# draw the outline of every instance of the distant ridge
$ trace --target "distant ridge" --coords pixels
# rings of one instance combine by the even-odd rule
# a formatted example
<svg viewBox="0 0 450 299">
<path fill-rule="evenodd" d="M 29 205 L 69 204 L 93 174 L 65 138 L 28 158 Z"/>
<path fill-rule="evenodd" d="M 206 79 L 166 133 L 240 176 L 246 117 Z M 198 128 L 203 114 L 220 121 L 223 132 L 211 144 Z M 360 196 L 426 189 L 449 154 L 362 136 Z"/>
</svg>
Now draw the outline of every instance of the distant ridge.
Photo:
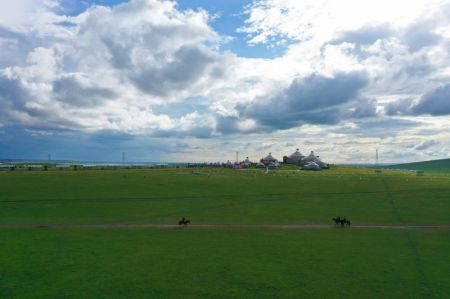
<svg viewBox="0 0 450 299">
<path fill-rule="evenodd" d="M 100 161 L 66 160 L 53 160 L 29 159 L 0 159 L 0 164 L 76 164 L 111 165 L 126 165 L 124 166 L 133 165 L 149 165 L 147 166 L 156 165 L 162 165 L 179 166 L 183 166 L 189 164 L 189 162 L 166 162 L 144 161 L 127 161 L 126 163 L 115 161 Z"/>
<path fill-rule="evenodd" d="M 450 172 L 450 159 L 440 159 L 438 160 L 432 160 L 419 162 L 399 164 L 386 166 L 382 166 L 382 168 L 393 169 L 417 170 L 422 170 L 428 172 Z"/>
<path fill-rule="evenodd" d="M 0 163 L 32 163 L 32 164 L 36 163 L 40 163 L 44 164 L 51 163 L 55 164 L 56 163 L 60 163 L 64 164 L 71 163 L 77 163 L 76 161 L 70 160 L 55 160 L 47 161 L 49 160 L 31 159 L 0 159 Z"/>
</svg>

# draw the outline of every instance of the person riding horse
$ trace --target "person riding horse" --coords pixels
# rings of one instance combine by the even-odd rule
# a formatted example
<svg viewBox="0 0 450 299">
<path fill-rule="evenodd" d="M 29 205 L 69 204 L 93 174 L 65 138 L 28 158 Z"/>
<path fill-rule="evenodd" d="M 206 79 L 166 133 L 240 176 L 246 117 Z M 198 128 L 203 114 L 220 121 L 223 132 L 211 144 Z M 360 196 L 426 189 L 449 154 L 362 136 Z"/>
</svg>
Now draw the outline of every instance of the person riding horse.
<svg viewBox="0 0 450 299">
<path fill-rule="evenodd" d="M 340 216 L 336 216 L 338 217 L 331 219 L 335 222 L 335 226 L 339 225 L 339 223 L 341 227 L 344 227 L 346 224 L 346 226 L 350 226 L 350 221 L 346 219 L 345 215 L 342 219 Z"/>
<path fill-rule="evenodd" d="M 190 225 L 190 220 L 189 220 L 184 217 L 182 217 L 182 218 L 178 223 L 178 225 L 182 226 L 180 225 L 187 226 L 189 223 Z"/>
<path fill-rule="evenodd" d="M 350 220 L 346 219 L 345 215 L 343 219 L 342 220 L 343 225 L 342 223 L 342 225 L 350 226 L 351 222 L 350 224 Z"/>
</svg>

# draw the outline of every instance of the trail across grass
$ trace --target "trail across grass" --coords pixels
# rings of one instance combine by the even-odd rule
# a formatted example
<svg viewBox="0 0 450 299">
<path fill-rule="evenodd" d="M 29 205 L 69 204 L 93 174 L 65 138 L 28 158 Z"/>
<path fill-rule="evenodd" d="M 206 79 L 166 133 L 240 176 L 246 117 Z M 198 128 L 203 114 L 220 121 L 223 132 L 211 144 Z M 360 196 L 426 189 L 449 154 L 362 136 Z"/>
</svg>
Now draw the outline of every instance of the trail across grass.
<svg viewBox="0 0 450 299">
<path fill-rule="evenodd" d="M 0 225 L 0 229 L 22 228 L 25 229 L 105 229 L 114 229 L 118 228 L 129 229 L 143 229 L 147 228 L 152 229 L 230 229 L 384 229 L 402 230 L 419 229 L 431 229 L 450 230 L 450 225 L 375 225 L 356 225 L 343 227 L 339 226 L 312 224 L 231 224 L 190 224 L 186 226 L 182 226 L 175 224 L 118 224 L 58 224 L 42 225 L 38 224 L 10 225 Z"/>
</svg>

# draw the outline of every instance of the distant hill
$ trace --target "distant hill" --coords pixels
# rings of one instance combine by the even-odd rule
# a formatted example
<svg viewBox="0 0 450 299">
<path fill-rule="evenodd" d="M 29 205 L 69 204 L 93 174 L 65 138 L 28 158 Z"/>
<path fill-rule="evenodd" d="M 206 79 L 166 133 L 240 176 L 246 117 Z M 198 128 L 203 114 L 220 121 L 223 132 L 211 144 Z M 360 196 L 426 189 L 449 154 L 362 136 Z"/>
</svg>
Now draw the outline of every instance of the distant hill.
<svg viewBox="0 0 450 299">
<path fill-rule="evenodd" d="M 450 172 L 450 159 L 442 159 L 438 160 L 433 160 L 420 162 L 410 163 L 392 165 L 386 166 L 381 167 L 383 168 L 394 169 L 417 170 L 422 170 L 428 172 Z"/>
<path fill-rule="evenodd" d="M 35 164 L 45 164 L 49 165 L 54 164 L 63 164 L 76 163 L 76 162 L 69 160 L 55 160 L 47 161 L 49 160 L 29 159 L 0 159 L 0 164 L 13 164 L 17 165 L 30 164 L 30 165 Z"/>
</svg>

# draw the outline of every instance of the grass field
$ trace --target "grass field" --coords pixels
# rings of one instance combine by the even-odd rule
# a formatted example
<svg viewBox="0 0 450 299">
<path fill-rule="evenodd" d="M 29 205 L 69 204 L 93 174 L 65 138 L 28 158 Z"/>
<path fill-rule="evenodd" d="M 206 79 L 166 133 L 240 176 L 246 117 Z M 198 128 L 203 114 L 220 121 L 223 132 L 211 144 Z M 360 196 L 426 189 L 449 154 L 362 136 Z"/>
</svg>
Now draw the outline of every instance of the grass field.
<svg viewBox="0 0 450 299">
<path fill-rule="evenodd" d="M 90 171 L 32 171 L 0 172 L 0 298 L 341 298 L 450 298 L 450 228 L 450 175 L 445 173 L 428 173 L 421 178 L 411 173 L 384 172 L 380 175 L 370 170 L 346 168 L 320 172 L 305 172 L 290 170 L 273 171 L 267 175 L 255 170 L 200 169 L 200 175 L 193 175 L 189 169 Z M 331 224 L 330 219 L 338 215 L 349 217 L 354 225 L 391 225 L 395 228 L 303 228 L 299 229 L 271 228 L 147 228 L 139 227 L 117 228 L 117 224 L 174 224 L 182 215 L 190 218 L 194 224 L 273 224 Z M 433 229 L 394 229 L 400 225 L 433 225 L 442 227 Z M 104 224 L 111 226 L 76 228 L 69 225 L 85 225 Z"/>
</svg>

